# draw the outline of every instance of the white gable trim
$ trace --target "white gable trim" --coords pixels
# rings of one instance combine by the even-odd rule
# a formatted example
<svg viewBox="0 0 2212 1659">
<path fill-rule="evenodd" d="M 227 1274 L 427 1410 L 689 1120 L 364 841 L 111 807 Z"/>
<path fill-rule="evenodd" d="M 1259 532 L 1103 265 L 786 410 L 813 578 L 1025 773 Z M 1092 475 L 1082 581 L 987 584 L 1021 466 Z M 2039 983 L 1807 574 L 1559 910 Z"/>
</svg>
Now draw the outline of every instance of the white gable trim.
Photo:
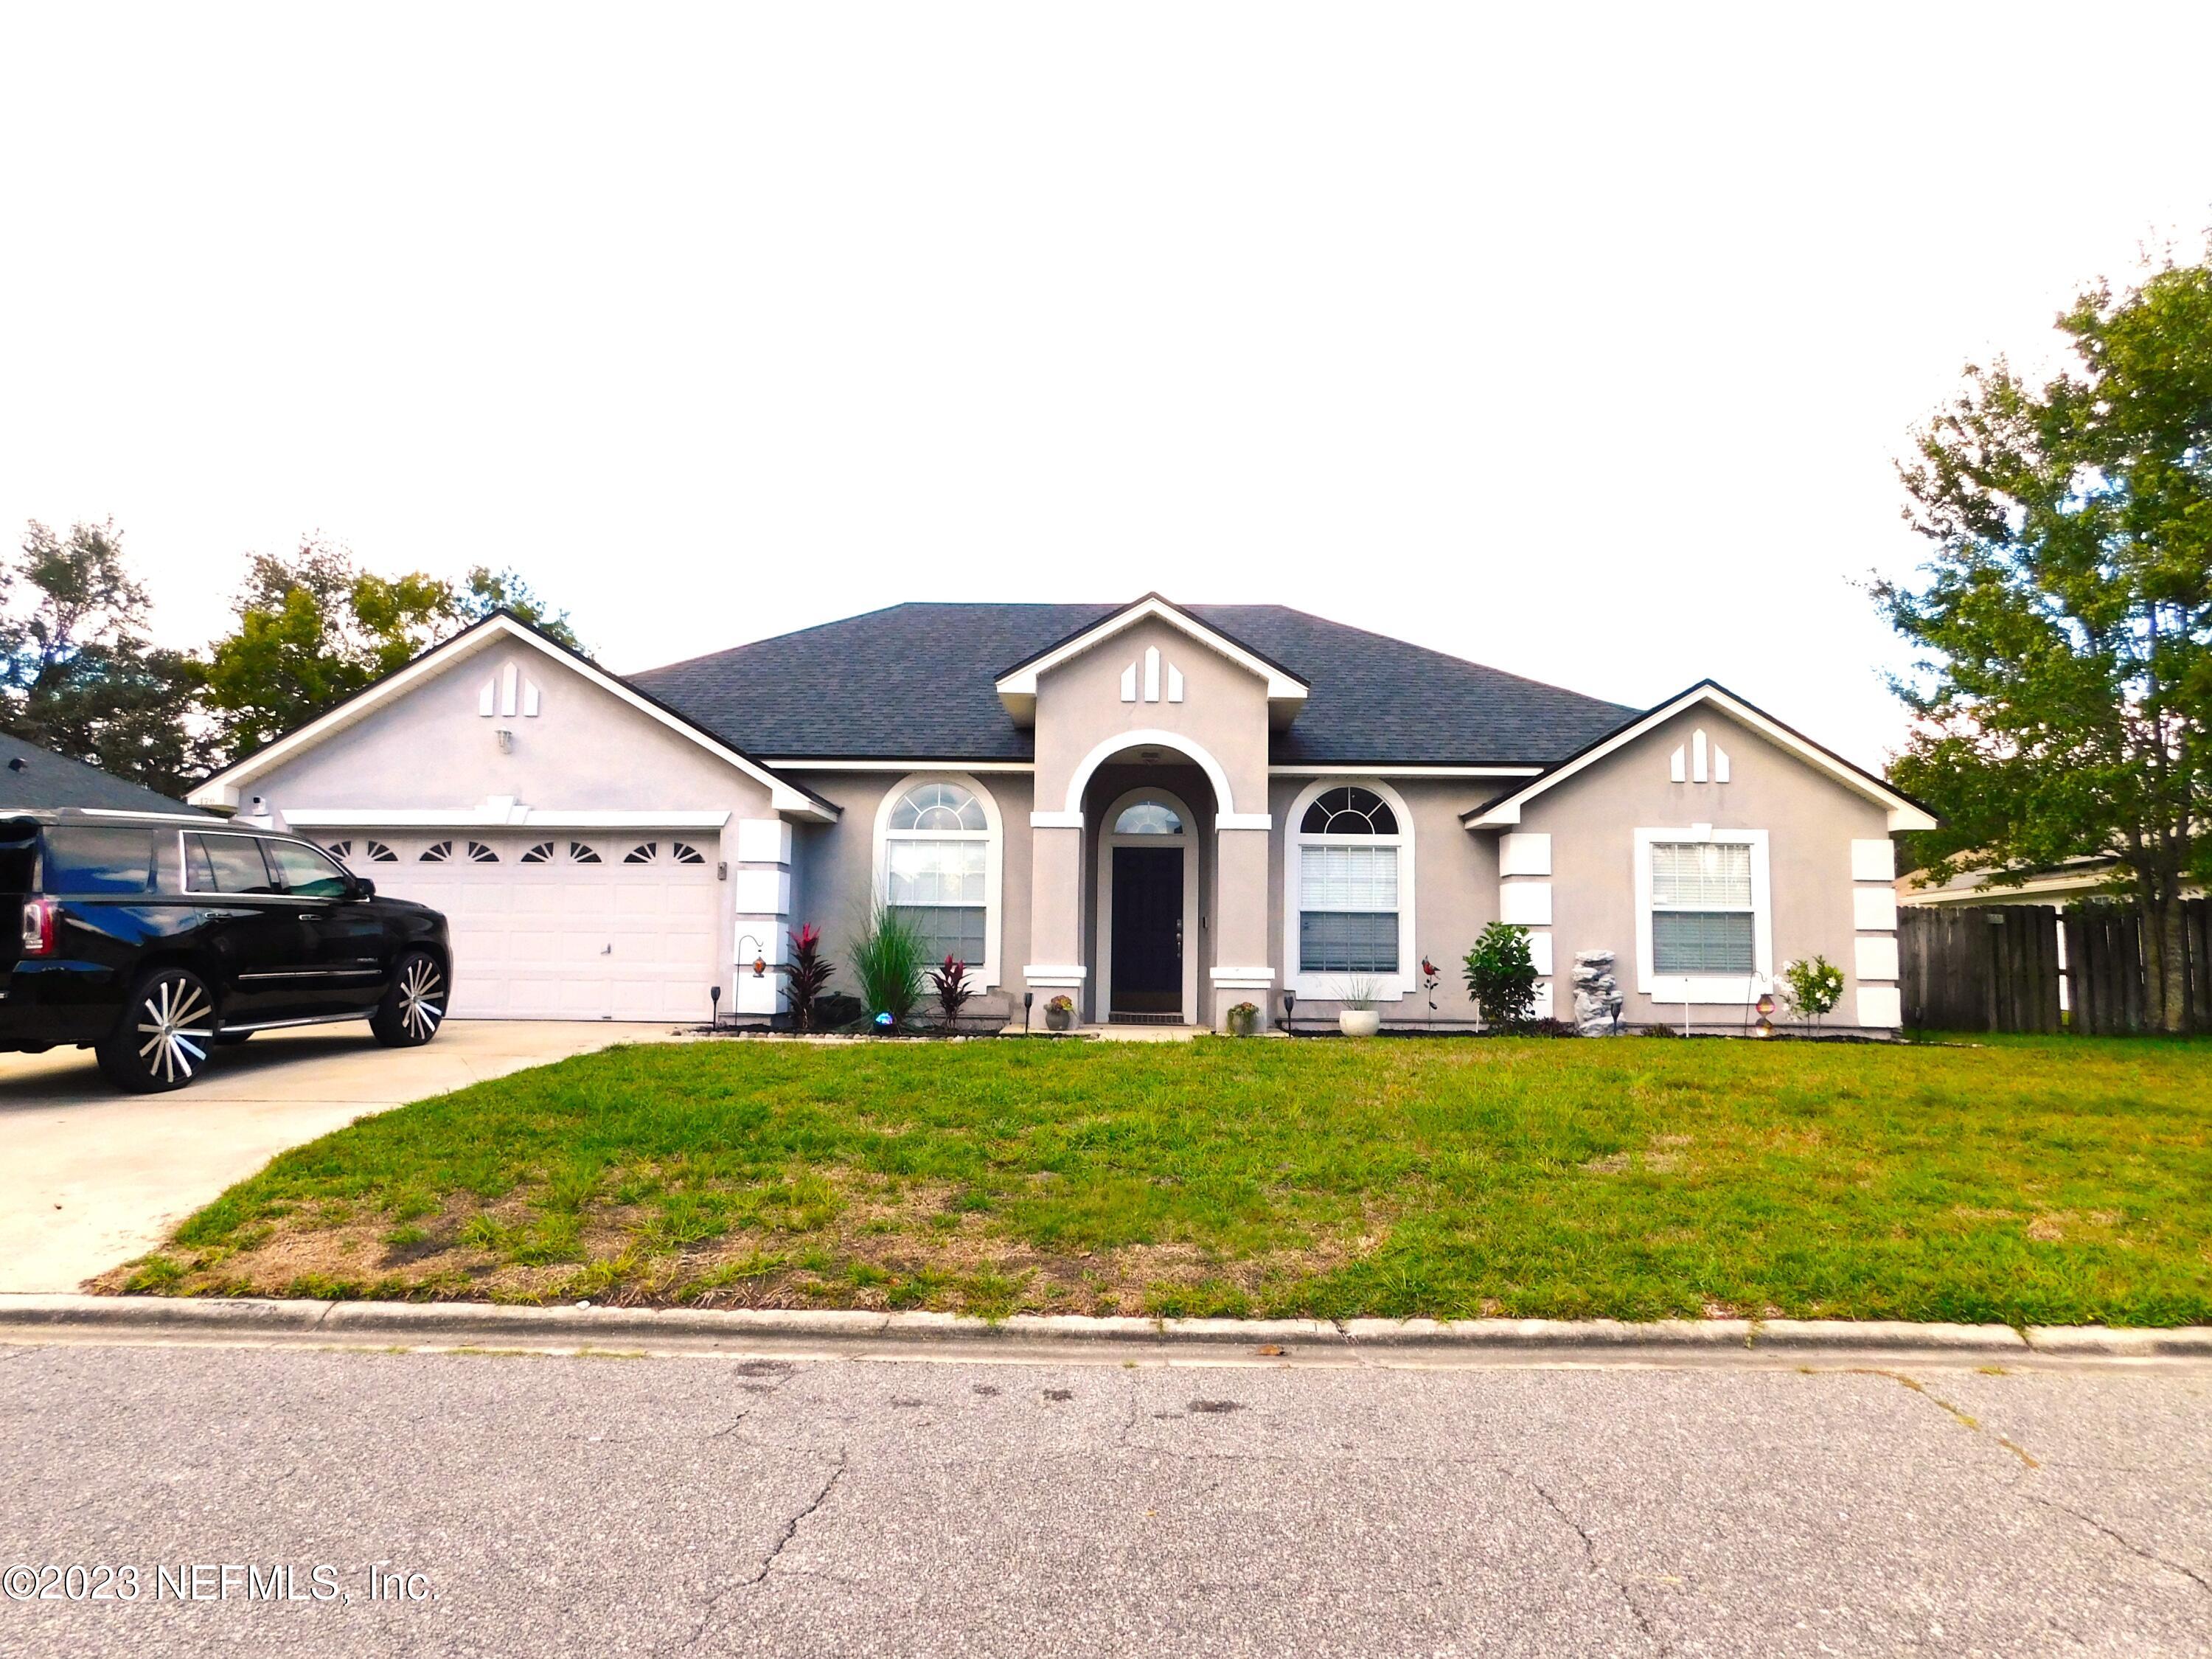
<svg viewBox="0 0 2212 1659">
<path fill-rule="evenodd" d="M 191 805 L 236 809 L 246 785 L 282 763 L 321 744 L 418 686 L 503 639 L 523 642 L 571 670 L 591 684 L 767 787 L 776 812 L 821 823 L 836 822 L 836 811 L 756 763 L 709 737 L 581 657 L 569 653 L 504 614 L 497 614 L 422 654 L 404 667 L 312 722 L 204 781 L 186 797 Z"/>
<path fill-rule="evenodd" d="M 1017 714 L 1033 710 L 1039 677 L 1142 621 L 1152 618 L 1164 623 L 1263 680 L 1270 702 L 1303 702 L 1310 689 L 1294 677 L 1265 661 L 1243 647 L 1156 595 L 1151 595 L 1100 621 L 1082 633 L 999 679 L 994 690 Z"/>
<path fill-rule="evenodd" d="M 1462 822 L 1468 829 L 1510 827 L 1518 823 L 1526 804 L 1547 790 L 1595 764 L 1686 710 L 1705 704 L 1718 708 L 1850 789 L 1885 807 L 1891 830 L 1923 830 L 1936 828 L 1936 820 L 1923 809 L 1716 685 L 1703 684 L 1650 711 L 1610 738 L 1491 805 L 1463 815 Z"/>
</svg>

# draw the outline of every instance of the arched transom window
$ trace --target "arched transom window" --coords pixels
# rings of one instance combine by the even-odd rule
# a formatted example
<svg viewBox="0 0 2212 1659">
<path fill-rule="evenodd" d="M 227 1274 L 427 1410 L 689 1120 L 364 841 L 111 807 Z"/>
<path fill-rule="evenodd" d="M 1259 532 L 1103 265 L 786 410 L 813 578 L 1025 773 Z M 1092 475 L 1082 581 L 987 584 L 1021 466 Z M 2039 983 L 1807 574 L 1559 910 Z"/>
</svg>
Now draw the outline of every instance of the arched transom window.
<svg viewBox="0 0 2212 1659">
<path fill-rule="evenodd" d="M 972 976 L 987 984 L 996 981 L 996 914 L 1000 882 L 1000 830 L 995 810 L 980 789 L 964 780 L 932 779 L 909 781 L 889 796 L 879 818 L 878 866 L 882 901 L 919 934 L 928 961 L 938 963 L 949 957 L 969 965 Z"/>
<path fill-rule="evenodd" d="M 1285 860 L 1285 948 L 1291 987 L 1301 995 L 1325 999 L 1342 995 L 1350 981 L 1370 980 L 1382 998 L 1403 995 L 1413 957 L 1412 841 L 1401 801 L 1385 796 L 1385 787 L 1323 781 L 1312 787 L 1294 804 L 1291 856 Z"/>
<path fill-rule="evenodd" d="M 1112 831 L 1118 835 L 1150 835 L 1175 836 L 1181 835 L 1183 826 L 1181 816 L 1172 808 L 1160 802 L 1145 801 L 1129 805 L 1118 815 Z"/>
</svg>

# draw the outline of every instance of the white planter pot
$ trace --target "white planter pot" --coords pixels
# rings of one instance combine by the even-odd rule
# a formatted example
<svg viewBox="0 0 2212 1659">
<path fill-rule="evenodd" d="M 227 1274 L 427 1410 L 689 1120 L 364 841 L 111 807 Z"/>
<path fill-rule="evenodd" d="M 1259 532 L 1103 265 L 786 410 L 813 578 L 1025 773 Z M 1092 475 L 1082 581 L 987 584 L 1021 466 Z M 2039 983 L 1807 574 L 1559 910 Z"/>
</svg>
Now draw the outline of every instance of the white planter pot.
<svg viewBox="0 0 2212 1659">
<path fill-rule="evenodd" d="M 1359 1010 L 1346 1009 L 1340 1012 L 1338 1018 L 1340 1032 L 1348 1037 L 1369 1037 L 1377 1035 L 1380 1024 L 1380 1012 L 1373 1009 Z"/>
</svg>

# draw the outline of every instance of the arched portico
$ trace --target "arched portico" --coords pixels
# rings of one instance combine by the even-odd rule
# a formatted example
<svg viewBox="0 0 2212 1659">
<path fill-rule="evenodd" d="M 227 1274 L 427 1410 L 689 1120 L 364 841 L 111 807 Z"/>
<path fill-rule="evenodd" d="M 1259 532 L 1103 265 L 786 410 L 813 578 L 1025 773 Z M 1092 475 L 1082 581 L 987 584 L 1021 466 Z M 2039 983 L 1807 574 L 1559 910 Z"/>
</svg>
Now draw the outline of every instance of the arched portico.
<svg viewBox="0 0 2212 1659">
<path fill-rule="evenodd" d="M 1071 774 L 1066 794 L 1065 815 L 1079 827 L 1085 792 L 1097 768 L 1116 757 L 1151 750 L 1172 750 L 1200 767 L 1214 790 L 1216 817 L 1236 817 L 1232 787 L 1225 768 L 1207 749 L 1183 733 L 1159 729 L 1140 729 L 1113 734 L 1101 740 L 1085 757 Z"/>
</svg>

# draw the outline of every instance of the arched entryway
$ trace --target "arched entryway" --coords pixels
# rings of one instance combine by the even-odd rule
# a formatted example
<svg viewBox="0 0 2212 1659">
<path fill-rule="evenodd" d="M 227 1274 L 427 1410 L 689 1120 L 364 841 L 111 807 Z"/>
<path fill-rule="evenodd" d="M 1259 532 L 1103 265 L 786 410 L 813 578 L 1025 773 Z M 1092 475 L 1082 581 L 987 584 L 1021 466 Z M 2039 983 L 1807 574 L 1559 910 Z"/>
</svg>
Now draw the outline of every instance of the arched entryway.
<svg viewBox="0 0 2212 1659">
<path fill-rule="evenodd" d="M 1107 1022 L 1191 1024 L 1198 1018 L 1200 844 L 1195 818 L 1182 796 L 1164 788 L 1141 786 L 1120 794 L 1097 822 L 1097 974 L 1093 1018 Z"/>
</svg>

